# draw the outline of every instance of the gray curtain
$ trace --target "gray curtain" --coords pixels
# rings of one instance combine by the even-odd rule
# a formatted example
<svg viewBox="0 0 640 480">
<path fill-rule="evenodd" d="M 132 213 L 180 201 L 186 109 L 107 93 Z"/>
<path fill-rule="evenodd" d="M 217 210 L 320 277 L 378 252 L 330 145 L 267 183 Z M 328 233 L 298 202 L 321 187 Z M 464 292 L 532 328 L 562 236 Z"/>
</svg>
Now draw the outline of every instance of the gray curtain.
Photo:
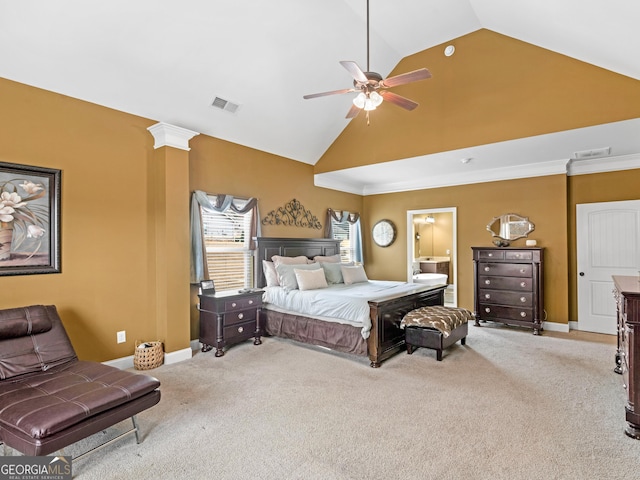
<svg viewBox="0 0 640 480">
<path fill-rule="evenodd" d="M 353 213 L 346 211 L 337 211 L 330 208 L 327 211 L 324 234 L 325 238 L 333 238 L 333 234 L 332 219 L 339 223 L 346 222 L 354 225 L 354 238 L 352 239 L 354 243 L 354 262 L 363 263 L 363 256 L 362 239 L 360 217 L 359 213 Z"/>
<path fill-rule="evenodd" d="M 204 240 L 202 230 L 202 223 L 201 208 L 206 211 L 215 212 L 223 212 L 229 209 L 233 212 L 243 214 L 253 210 L 250 240 L 250 249 L 254 251 L 256 247 L 255 238 L 260 235 L 260 225 L 258 207 L 256 198 L 252 198 L 248 199 L 244 207 L 240 208 L 235 204 L 233 196 L 224 194 L 212 195 L 202 191 L 194 191 L 192 195 L 191 206 L 191 247 L 192 252 L 191 259 L 191 283 L 196 283 L 205 279 L 207 275 L 204 251 Z"/>
</svg>

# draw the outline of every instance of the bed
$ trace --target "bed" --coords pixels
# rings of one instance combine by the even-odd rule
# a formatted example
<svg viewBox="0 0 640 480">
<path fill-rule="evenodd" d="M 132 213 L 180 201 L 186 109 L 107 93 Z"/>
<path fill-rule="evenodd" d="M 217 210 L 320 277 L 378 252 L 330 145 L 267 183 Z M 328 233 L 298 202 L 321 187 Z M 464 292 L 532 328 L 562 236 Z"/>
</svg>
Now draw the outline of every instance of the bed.
<svg viewBox="0 0 640 480">
<path fill-rule="evenodd" d="M 379 297 L 367 301 L 370 324 L 368 333 L 363 335 L 363 327 L 356 322 L 336 322 L 324 317 L 319 317 L 280 308 L 265 301 L 260 314 L 260 322 L 266 335 L 281 337 L 338 351 L 357 355 L 368 356 L 371 368 L 379 367 L 383 361 L 405 349 L 404 332 L 399 326 L 404 315 L 410 311 L 423 306 L 443 305 L 445 285 L 428 286 L 401 282 L 392 282 L 403 284 L 404 291 L 400 293 L 390 288 L 390 294 L 381 293 Z M 327 257 L 339 254 L 339 241 L 331 239 L 314 239 L 258 237 L 255 270 L 255 287 L 265 288 L 267 283 L 263 269 L 263 260 L 270 261 L 274 255 L 289 257 L 305 256 L 310 259 L 319 256 Z"/>
</svg>

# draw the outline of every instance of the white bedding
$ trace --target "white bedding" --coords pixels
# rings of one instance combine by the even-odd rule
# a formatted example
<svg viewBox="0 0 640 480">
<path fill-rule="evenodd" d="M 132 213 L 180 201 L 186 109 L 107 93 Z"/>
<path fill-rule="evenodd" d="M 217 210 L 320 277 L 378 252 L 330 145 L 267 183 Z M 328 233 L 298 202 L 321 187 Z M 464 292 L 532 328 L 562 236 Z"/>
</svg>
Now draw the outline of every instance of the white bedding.
<svg viewBox="0 0 640 480">
<path fill-rule="evenodd" d="M 315 318 L 362 327 L 361 332 L 363 338 L 368 339 L 371 329 L 370 310 L 368 300 L 378 300 L 384 297 L 414 292 L 419 285 L 403 282 L 369 280 L 368 282 L 357 283 L 349 285 L 343 284 L 337 284 L 324 288 L 313 290 L 293 290 L 287 291 L 281 287 L 266 287 L 263 297 L 263 308 L 299 314 Z"/>
</svg>

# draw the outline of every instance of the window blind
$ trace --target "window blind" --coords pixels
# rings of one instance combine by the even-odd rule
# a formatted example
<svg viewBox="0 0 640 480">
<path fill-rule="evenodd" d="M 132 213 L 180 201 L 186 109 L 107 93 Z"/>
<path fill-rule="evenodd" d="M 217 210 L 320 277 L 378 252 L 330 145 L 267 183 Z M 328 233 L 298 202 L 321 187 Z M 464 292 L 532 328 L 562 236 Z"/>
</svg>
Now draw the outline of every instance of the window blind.
<svg viewBox="0 0 640 480">
<path fill-rule="evenodd" d="M 333 219 L 332 220 L 333 239 L 341 241 L 340 246 L 340 254 L 342 262 L 349 262 L 354 261 L 355 257 L 354 244 L 352 240 L 354 235 L 354 230 L 353 225 L 347 222 L 338 222 Z"/>
<path fill-rule="evenodd" d="M 249 247 L 252 215 L 251 211 L 244 214 L 236 213 L 229 209 L 223 213 L 205 211 L 201 209 L 202 217 L 204 245 L 209 278 L 214 281 L 216 291 L 234 290 L 252 287 L 253 279 L 253 255 Z M 236 199 L 236 205 L 243 206 L 240 200 Z"/>
</svg>

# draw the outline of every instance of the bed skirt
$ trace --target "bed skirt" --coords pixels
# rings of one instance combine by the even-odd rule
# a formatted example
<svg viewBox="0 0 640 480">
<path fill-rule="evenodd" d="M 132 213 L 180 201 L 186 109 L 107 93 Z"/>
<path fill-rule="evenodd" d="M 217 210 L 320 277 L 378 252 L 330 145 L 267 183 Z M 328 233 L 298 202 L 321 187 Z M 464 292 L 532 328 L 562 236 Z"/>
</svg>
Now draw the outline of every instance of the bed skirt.
<svg viewBox="0 0 640 480">
<path fill-rule="evenodd" d="M 363 339 L 361 333 L 361 328 L 355 327 L 351 325 L 328 322 L 303 316 L 288 314 L 263 308 L 260 313 L 262 326 L 266 334 L 293 340 L 308 344 L 317 345 L 341 352 L 364 356 L 368 355 L 367 340 Z"/>
</svg>

